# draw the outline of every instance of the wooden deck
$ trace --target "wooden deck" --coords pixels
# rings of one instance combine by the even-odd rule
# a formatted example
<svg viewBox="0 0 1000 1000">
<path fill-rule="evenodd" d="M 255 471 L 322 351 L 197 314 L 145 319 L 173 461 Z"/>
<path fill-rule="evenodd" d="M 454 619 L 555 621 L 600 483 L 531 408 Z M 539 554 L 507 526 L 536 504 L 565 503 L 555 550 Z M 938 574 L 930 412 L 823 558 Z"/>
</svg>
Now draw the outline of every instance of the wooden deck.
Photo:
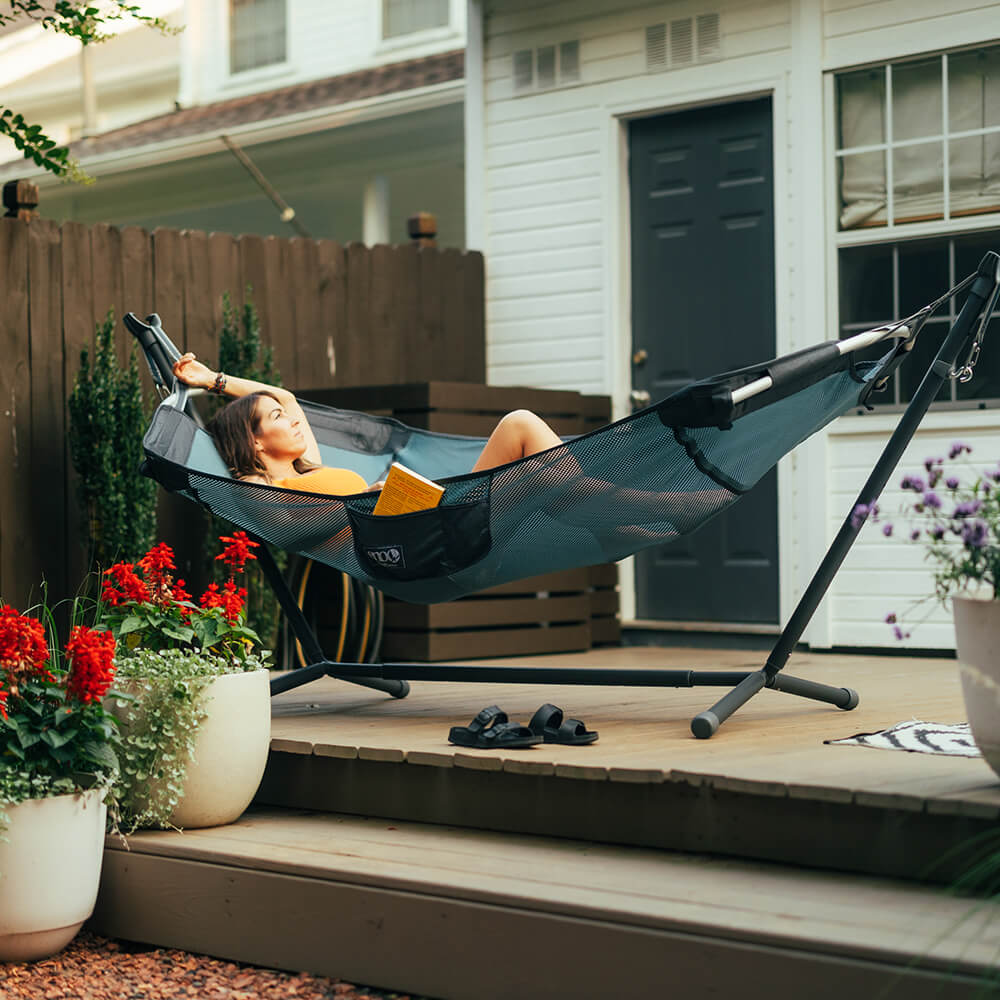
<svg viewBox="0 0 1000 1000">
<path fill-rule="evenodd" d="M 774 691 L 763 691 L 706 742 L 691 737 L 688 720 L 715 700 L 722 690 L 423 683 L 402 701 L 326 679 L 274 698 L 272 757 L 255 808 L 236 825 L 215 830 L 137 835 L 127 847 L 110 839 L 95 926 L 110 934 L 283 967 L 316 971 L 434 997 L 617 996 L 626 988 L 664 996 L 664 983 L 718 995 L 844 996 L 906 989 L 911 996 L 976 996 L 975 978 L 993 967 L 1000 952 L 1000 924 L 994 911 L 914 880 L 951 878 L 964 862 L 941 860 L 958 845 L 995 827 L 1000 811 L 1000 781 L 982 760 L 829 746 L 822 742 L 912 719 L 953 723 L 964 718 L 956 664 L 951 660 L 801 654 L 788 667 L 797 676 L 858 689 L 861 705 L 848 713 Z M 493 702 L 522 722 L 547 700 L 601 732 L 599 743 L 583 749 L 545 745 L 521 751 L 465 751 L 447 744 L 447 730 Z M 551 665 L 756 669 L 760 652 L 623 648 L 533 659 Z"/>
</svg>

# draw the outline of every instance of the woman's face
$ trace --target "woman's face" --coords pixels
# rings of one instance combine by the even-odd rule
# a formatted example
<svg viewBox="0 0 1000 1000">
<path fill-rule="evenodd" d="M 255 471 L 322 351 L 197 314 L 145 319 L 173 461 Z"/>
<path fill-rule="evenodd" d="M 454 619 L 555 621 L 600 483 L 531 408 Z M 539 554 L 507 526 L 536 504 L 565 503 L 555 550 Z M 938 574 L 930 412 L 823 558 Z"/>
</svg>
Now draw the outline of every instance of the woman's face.
<svg viewBox="0 0 1000 1000">
<path fill-rule="evenodd" d="M 307 448 L 298 420 L 293 421 L 277 401 L 267 396 L 263 396 L 257 401 L 255 415 L 259 424 L 254 436 L 261 454 L 276 459 L 295 459 L 301 457 Z"/>
</svg>

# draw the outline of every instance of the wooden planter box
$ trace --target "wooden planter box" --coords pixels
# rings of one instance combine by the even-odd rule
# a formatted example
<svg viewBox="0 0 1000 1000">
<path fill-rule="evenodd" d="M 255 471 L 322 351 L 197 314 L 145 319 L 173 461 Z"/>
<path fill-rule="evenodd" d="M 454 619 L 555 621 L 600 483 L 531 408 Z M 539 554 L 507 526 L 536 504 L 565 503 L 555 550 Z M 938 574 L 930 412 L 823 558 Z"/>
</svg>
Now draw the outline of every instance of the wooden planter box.
<svg viewBox="0 0 1000 1000">
<path fill-rule="evenodd" d="M 620 641 L 619 601 L 616 564 L 558 572 L 506 584 L 449 603 L 426 606 L 386 598 L 381 658 L 387 661 L 434 661 L 575 651 Z M 455 382 L 424 382 L 411 384 L 302 391 L 300 396 L 326 405 L 395 417 L 408 425 L 436 432 L 488 436 L 502 416 L 514 409 L 530 409 L 542 416 L 559 435 L 581 434 L 601 426 L 610 420 L 610 399 L 605 396 L 588 396 L 572 391 L 487 386 Z M 339 608 L 331 602 L 327 613 L 339 622 Z M 334 622 L 318 622 L 322 631 L 334 627 Z"/>
</svg>

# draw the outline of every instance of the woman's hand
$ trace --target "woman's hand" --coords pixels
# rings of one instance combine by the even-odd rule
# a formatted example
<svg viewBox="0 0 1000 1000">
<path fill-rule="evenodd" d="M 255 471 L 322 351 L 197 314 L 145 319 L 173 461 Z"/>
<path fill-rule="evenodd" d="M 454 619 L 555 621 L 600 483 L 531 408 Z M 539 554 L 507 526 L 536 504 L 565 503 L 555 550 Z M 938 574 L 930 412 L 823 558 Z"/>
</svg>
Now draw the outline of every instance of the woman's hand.
<svg viewBox="0 0 1000 1000">
<path fill-rule="evenodd" d="M 183 383 L 195 388 L 212 389 L 217 375 L 197 359 L 193 353 L 189 352 L 181 356 L 173 365 L 173 374 Z"/>
<path fill-rule="evenodd" d="M 382 490 L 385 484 L 385 480 L 380 480 L 373 483 L 366 488 L 365 492 L 377 492 Z"/>
</svg>

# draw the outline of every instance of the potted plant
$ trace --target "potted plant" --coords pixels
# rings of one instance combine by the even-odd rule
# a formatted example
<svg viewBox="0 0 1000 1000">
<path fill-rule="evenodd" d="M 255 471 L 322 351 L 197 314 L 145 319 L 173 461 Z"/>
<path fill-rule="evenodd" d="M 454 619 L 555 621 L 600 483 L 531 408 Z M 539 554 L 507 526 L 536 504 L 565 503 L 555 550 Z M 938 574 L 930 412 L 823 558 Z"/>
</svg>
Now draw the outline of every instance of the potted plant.
<svg viewBox="0 0 1000 1000">
<path fill-rule="evenodd" d="M 107 810 L 117 769 L 119 737 L 115 722 L 101 702 L 114 676 L 115 643 L 110 633 L 75 624 L 63 654 L 48 642 L 42 621 L 0 604 L 0 961 L 27 961 L 50 955 L 68 944 L 94 909 L 101 870 Z"/>
<path fill-rule="evenodd" d="M 973 451 L 969 445 L 958 441 L 950 446 L 948 457 L 927 457 L 922 474 L 904 476 L 900 487 L 914 497 L 904 509 L 908 540 L 922 545 L 933 572 L 934 596 L 946 610 L 951 603 L 963 694 L 972 735 L 987 762 L 1000 776 L 1000 467 L 975 471 L 966 457 Z M 909 638 L 895 612 L 885 617 L 898 639 Z M 855 509 L 854 518 L 879 520 L 878 508 L 861 506 Z M 884 523 L 881 531 L 888 536 L 894 534 L 894 524 Z M 948 465 L 962 460 L 964 476 Z"/>
<path fill-rule="evenodd" d="M 117 640 L 119 655 L 119 694 L 111 696 L 110 706 L 122 725 L 122 745 L 119 787 L 123 825 L 129 830 L 141 827 L 182 828 L 220 825 L 234 821 L 248 806 L 262 778 L 270 742 L 270 695 L 265 653 L 259 651 L 259 638 L 245 623 L 245 588 L 236 584 L 257 544 L 240 531 L 221 539 L 225 547 L 217 558 L 229 569 L 224 585 L 210 584 L 196 605 L 171 571 L 175 569 L 172 550 L 164 543 L 154 546 L 137 564 L 117 563 L 105 571 L 99 619 Z"/>
</svg>

